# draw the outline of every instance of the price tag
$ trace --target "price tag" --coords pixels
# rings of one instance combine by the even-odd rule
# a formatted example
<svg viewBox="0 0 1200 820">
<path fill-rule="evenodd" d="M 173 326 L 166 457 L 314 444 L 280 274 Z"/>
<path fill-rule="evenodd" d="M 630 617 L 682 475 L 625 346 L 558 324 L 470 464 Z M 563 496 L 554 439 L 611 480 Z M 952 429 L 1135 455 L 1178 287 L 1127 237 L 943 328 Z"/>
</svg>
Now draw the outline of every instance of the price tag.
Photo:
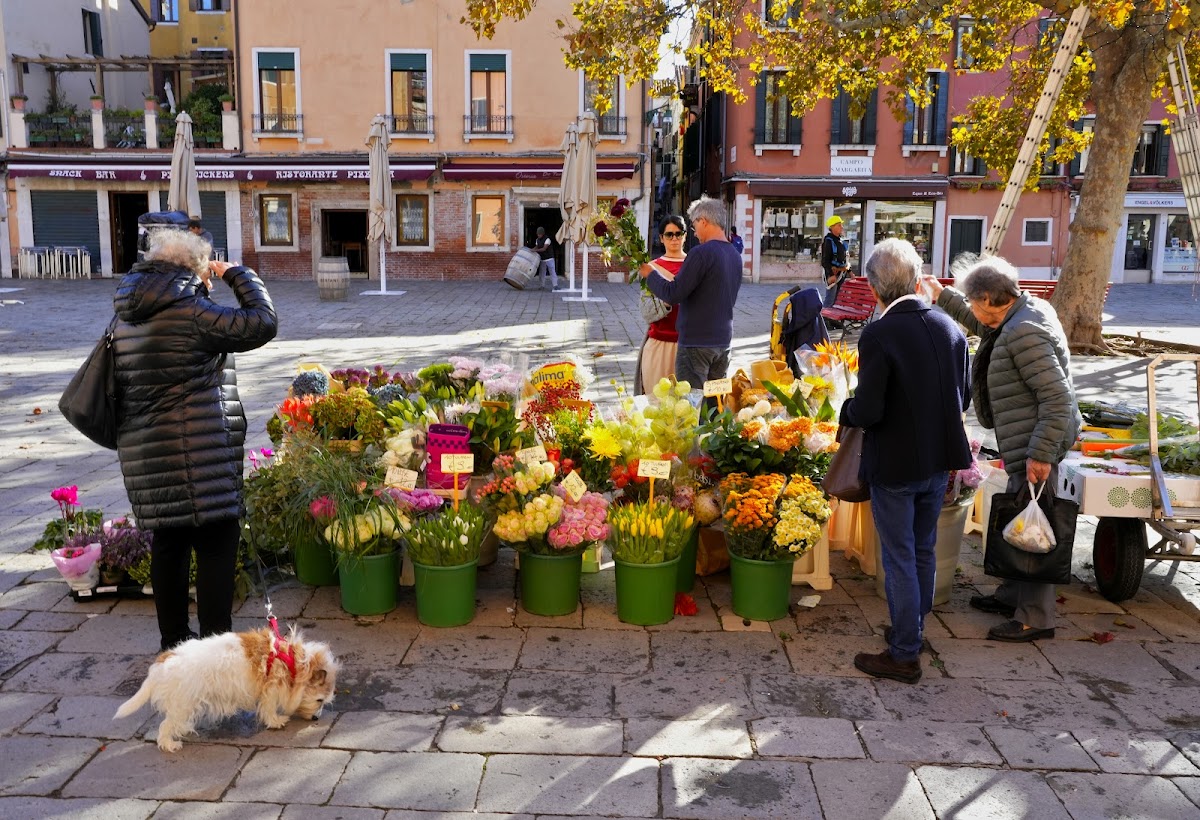
<svg viewBox="0 0 1200 820">
<path fill-rule="evenodd" d="M 544 446 L 540 444 L 535 446 L 521 449 L 516 452 L 515 457 L 518 462 L 525 463 L 540 463 L 549 460 Z"/>
<path fill-rule="evenodd" d="M 474 458 L 473 454 L 456 454 L 442 453 L 440 461 L 440 469 L 442 473 L 453 473 L 468 474 L 473 472 L 474 466 Z"/>
<path fill-rule="evenodd" d="M 416 471 L 394 466 L 389 466 L 384 480 L 386 486 L 408 491 L 415 490 L 418 474 Z"/>
<path fill-rule="evenodd" d="M 667 460 L 649 460 L 643 459 L 639 463 L 637 476 L 642 477 L 660 479 L 670 479 L 671 462 Z"/>
<path fill-rule="evenodd" d="M 506 410 L 510 408 L 510 402 L 485 400 L 480 402 L 481 407 L 497 410 Z"/>
<path fill-rule="evenodd" d="M 564 490 L 566 491 L 572 502 L 578 502 L 588 490 L 586 484 L 579 475 L 577 471 L 573 471 L 561 481 Z"/>
<path fill-rule="evenodd" d="M 566 408 L 575 410 L 578 412 L 586 411 L 590 413 L 593 407 L 593 403 L 587 400 L 571 399 L 564 399 L 561 404 Z"/>
<path fill-rule="evenodd" d="M 705 381 L 703 387 L 703 393 L 705 397 L 711 397 L 728 395 L 733 392 L 731 378 L 725 378 Z"/>
<path fill-rule="evenodd" d="M 813 384 L 803 380 L 800 380 L 799 389 L 805 399 L 809 397 L 815 388 Z"/>
</svg>

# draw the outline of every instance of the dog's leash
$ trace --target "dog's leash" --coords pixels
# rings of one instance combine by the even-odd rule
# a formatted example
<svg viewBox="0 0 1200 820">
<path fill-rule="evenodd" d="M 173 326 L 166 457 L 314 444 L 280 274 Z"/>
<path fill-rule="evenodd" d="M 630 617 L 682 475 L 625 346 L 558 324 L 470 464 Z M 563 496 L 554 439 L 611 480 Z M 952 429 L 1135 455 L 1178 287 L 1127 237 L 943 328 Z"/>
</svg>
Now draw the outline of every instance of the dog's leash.
<svg viewBox="0 0 1200 820">
<path fill-rule="evenodd" d="M 269 678 L 274 661 L 278 659 L 288 668 L 291 678 L 295 680 L 296 672 L 294 648 L 282 638 L 278 626 L 278 621 L 273 612 L 273 608 L 265 575 L 265 565 L 255 550 L 254 557 L 263 588 L 266 617 L 273 636 L 272 647 L 266 662 L 266 676 Z"/>
</svg>

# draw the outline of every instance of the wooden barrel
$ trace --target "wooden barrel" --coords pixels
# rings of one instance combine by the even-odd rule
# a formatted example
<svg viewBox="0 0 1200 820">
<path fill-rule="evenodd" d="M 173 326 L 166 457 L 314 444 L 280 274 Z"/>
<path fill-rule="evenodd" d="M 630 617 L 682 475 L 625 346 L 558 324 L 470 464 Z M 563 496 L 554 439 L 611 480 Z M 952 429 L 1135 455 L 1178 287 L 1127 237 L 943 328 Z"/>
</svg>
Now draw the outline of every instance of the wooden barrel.
<svg viewBox="0 0 1200 820">
<path fill-rule="evenodd" d="M 317 264 L 316 277 L 319 289 L 320 299 L 324 301 L 341 301 L 346 299 L 350 277 L 348 263 L 346 257 L 320 257 Z"/>
<path fill-rule="evenodd" d="M 520 248 L 511 260 L 502 281 L 519 290 L 524 290 L 531 282 L 536 275 L 540 261 L 539 255 L 530 248 Z"/>
</svg>

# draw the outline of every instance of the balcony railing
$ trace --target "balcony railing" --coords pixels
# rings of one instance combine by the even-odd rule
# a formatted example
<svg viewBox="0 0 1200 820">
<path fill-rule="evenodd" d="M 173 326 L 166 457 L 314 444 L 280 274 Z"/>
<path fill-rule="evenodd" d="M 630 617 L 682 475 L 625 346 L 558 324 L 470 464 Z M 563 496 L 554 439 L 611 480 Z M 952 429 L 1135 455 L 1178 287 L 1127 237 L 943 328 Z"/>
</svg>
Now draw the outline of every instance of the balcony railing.
<svg viewBox="0 0 1200 820">
<path fill-rule="evenodd" d="M 469 114 L 464 116 L 464 134 L 468 136 L 475 135 L 512 135 L 513 119 L 512 115 L 489 115 Z"/>
<path fill-rule="evenodd" d="M 146 148 L 145 123 L 145 116 L 141 112 L 133 113 L 118 113 L 106 110 L 103 115 L 106 146 L 122 149 Z"/>
<path fill-rule="evenodd" d="M 598 117 L 598 135 L 608 137 L 623 137 L 627 136 L 627 117 L 611 115 L 603 115 Z"/>
<path fill-rule="evenodd" d="M 405 114 L 401 115 L 392 115 L 390 125 L 390 134 L 410 134 L 426 136 L 434 134 L 434 116 L 425 114 Z"/>
<path fill-rule="evenodd" d="M 193 146 L 198 149 L 222 148 L 222 138 L 221 123 L 218 115 L 201 118 L 199 115 L 194 119 L 193 130 Z M 172 147 L 174 142 L 176 129 L 175 114 L 160 112 L 158 116 L 159 144 L 163 147 Z"/>
<path fill-rule="evenodd" d="M 30 147 L 91 147 L 93 143 L 91 113 L 82 114 L 25 114 L 25 121 Z"/>
<path fill-rule="evenodd" d="M 299 114 L 290 114 L 271 113 L 267 114 L 255 114 L 253 118 L 253 129 L 255 133 L 261 133 L 298 134 L 302 133 L 302 124 L 303 116 Z"/>
</svg>

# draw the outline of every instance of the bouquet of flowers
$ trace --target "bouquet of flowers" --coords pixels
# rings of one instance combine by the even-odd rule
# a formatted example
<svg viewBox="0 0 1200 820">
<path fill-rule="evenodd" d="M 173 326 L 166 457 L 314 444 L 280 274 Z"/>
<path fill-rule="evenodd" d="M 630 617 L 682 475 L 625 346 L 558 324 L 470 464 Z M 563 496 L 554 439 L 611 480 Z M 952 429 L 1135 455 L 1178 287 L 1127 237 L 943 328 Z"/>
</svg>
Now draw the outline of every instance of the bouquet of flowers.
<svg viewBox="0 0 1200 820">
<path fill-rule="evenodd" d="M 730 551 L 743 558 L 764 561 L 792 560 L 801 556 L 821 539 L 821 525 L 829 518 L 831 511 L 823 492 L 805 476 L 772 474 L 753 476 L 733 473 L 721 482 L 727 539 Z"/>
<path fill-rule="evenodd" d="M 822 535 L 821 526 L 832 514 L 824 492 L 808 478 L 800 475 L 792 475 L 782 493 L 779 505 L 778 521 L 771 542 L 776 558 L 800 557 L 819 541 Z"/>
<path fill-rule="evenodd" d="M 614 559 L 628 563 L 645 564 L 662 563 L 679 557 L 691 536 L 696 524 L 692 515 L 667 503 L 657 501 L 636 503 L 610 509 L 608 519 L 611 530 L 608 540 Z"/>
<path fill-rule="evenodd" d="M 64 546 L 68 538 L 76 534 L 94 531 L 100 527 L 103 516 L 103 511 L 96 509 L 81 510 L 78 498 L 78 487 L 74 485 L 55 488 L 50 494 L 52 499 L 57 503 L 61 517 L 52 520 L 45 526 L 42 536 L 32 545 L 35 550 L 52 550 Z"/>
<path fill-rule="evenodd" d="M 93 540 L 96 533 L 82 533 L 69 539 L 67 544 L 51 551 L 51 559 L 72 590 L 80 591 L 93 589 L 99 580 L 100 559 L 102 548 L 98 540 Z"/>
<path fill-rule="evenodd" d="M 513 456 L 498 456 L 493 462 L 493 478 L 483 485 L 477 493 L 477 499 L 488 513 L 496 518 L 493 531 L 501 541 L 516 548 L 548 552 L 548 532 L 561 518 L 564 505 L 563 493 L 553 486 L 557 468 L 551 462 L 531 463 L 518 462 Z"/>
<path fill-rule="evenodd" d="M 978 457 L 982 443 L 977 439 L 970 442 L 972 457 L 972 464 L 966 469 L 950 471 L 946 490 L 943 505 L 948 506 L 964 502 L 973 497 L 984 478 L 984 474 L 979 464 Z"/>
<path fill-rule="evenodd" d="M 127 573 L 150 561 L 153 538 L 152 532 L 138 528 L 126 518 L 119 518 L 105 522 L 100 533 L 101 555 L 101 564 L 108 570 L 118 571 Z"/>
<path fill-rule="evenodd" d="M 457 510 L 447 507 L 438 512 L 414 522 L 407 534 L 409 554 L 413 562 L 424 565 L 447 567 L 468 564 L 478 559 L 481 545 L 487 533 L 485 517 L 482 511 L 468 504 L 461 504 Z"/>
<path fill-rule="evenodd" d="M 559 520 L 548 530 L 547 539 L 550 554 L 571 554 L 583 551 L 589 547 L 608 538 L 611 528 L 606 522 L 609 504 L 602 494 L 587 491 L 577 502 L 570 499 L 562 488 L 558 487 L 555 494 L 562 496 L 564 501 Z M 531 551 L 538 552 L 538 542 L 529 542 Z"/>
<path fill-rule="evenodd" d="M 637 224 L 637 217 L 628 198 L 619 198 L 606 215 L 597 208 L 588 228 L 599 243 L 604 263 L 630 269 L 629 282 L 639 280 L 638 269 L 651 259 L 646 249 L 646 243 Z"/>
</svg>

